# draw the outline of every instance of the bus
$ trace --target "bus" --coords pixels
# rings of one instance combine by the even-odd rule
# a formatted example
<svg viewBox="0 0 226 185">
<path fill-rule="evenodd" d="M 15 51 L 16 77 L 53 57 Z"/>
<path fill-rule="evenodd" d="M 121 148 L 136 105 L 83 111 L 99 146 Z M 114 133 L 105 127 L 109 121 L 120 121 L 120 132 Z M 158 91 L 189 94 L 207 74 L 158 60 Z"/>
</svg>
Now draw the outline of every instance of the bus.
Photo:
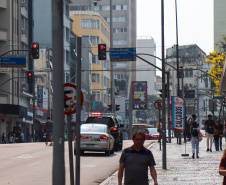
<svg viewBox="0 0 226 185">
<path fill-rule="evenodd" d="M 133 124 L 132 126 L 132 130 L 133 134 L 136 130 L 142 130 L 143 131 L 147 128 L 153 128 L 153 125 L 149 125 L 144 123 L 135 123 L 137 124 Z"/>
</svg>

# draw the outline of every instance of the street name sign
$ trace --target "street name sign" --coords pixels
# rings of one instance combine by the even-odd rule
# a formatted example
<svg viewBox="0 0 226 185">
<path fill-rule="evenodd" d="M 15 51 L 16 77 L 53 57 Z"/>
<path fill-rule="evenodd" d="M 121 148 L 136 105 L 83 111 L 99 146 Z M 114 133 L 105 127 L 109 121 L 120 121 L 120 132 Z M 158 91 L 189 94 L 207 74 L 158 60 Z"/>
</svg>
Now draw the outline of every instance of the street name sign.
<svg viewBox="0 0 226 185">
<path fill-rule="evenodd" d="M 2 57 L 0 57 L 0 67 L 13 68 L 22 68 L 26 67 L 26 55 L 6 55 Z"/>
<path fill-rule="evenodd" d="M 111 48 L 110 51 L 110 61 L 113 62 L 117 62 L 132 61 L 136 61 L 136 55 L 135 57 L 133 54 L 134 54 L 137 55 L 136 54 L 136 48 Z M 128 51 L 130 51 L 129 52 L 125 52 Z"/>
</svg>

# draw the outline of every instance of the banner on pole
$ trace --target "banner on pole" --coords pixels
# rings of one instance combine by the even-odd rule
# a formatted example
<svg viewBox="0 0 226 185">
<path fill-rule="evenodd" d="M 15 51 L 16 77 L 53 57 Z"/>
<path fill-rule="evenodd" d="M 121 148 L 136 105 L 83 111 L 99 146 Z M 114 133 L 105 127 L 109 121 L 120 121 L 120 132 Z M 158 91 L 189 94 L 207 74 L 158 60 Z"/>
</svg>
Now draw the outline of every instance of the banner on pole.
<svg viewBox="0 0 226 185">
<path fill-rule="evenodd" d="M 186 109 L 186 103 L 184 99 L 180 97 L 176 96 L 172 96 L 171 99 L 171 112 L 172 124 L 172 128 L 174 129 L 181 130 L 185 130 L 185 125 Z"/>
</svg>

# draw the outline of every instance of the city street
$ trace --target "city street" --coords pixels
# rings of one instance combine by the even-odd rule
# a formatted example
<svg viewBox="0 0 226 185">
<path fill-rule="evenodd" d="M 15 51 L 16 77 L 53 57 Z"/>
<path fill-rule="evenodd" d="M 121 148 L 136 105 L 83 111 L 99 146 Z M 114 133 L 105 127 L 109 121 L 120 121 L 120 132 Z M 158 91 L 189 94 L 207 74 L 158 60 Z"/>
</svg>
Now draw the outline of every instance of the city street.
<svg viewBox="0 0 226 185">
<path fill-rule="evenodd" d="M 46 146 L 45 143 L 21 143 L 19 144 L 0 144 L 0 159 L 1 163 L 0 168 L 0 185 L 12 184 L 13 185 L 38 185 L 42 184 L 47 185 L 52 185 L 52 146 Z M 81 185 L 96 185 L 101 183 L 115 172 L 118 168 L 118 163 L 121 152 L 120 150 L 112 155 L 106 156 L 102 153 L 93 152 L 85 153 L 84 156 L 81 156 Z M 65 167 L 66 185 L 70 185 L 69 165 L 68 154 L 68 144 L 69 143 L 65 142 Z M 124 147 L 127 147 L 131 145 L 132 141 L 126 140 L 124 143 Z M 151 143 L 149 140 L 146 144 Z M 75 157 L 74 162 L 75 164 Z"/>
</svg>

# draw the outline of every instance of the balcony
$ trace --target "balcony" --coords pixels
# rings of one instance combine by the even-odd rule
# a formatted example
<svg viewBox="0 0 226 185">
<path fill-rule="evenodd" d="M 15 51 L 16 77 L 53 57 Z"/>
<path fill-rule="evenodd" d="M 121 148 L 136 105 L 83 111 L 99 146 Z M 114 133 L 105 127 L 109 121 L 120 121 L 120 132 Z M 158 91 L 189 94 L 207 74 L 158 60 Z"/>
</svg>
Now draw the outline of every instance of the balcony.
<svg viewBox="0 0 226 185">
<path fill-rule="evenodd" d="M 0 29 L 0 41 L 7 41 L 7 29 L 1 28 Z M 0 4 L 1 4 L 1 3 L 0 2 Z"/>
<path fill-rule="evenodd" d="M 7 7 L 7 0 L 1 0 L 0 3 L 0 8 L 2 8 L 6 9 Z"/>
</svg>

